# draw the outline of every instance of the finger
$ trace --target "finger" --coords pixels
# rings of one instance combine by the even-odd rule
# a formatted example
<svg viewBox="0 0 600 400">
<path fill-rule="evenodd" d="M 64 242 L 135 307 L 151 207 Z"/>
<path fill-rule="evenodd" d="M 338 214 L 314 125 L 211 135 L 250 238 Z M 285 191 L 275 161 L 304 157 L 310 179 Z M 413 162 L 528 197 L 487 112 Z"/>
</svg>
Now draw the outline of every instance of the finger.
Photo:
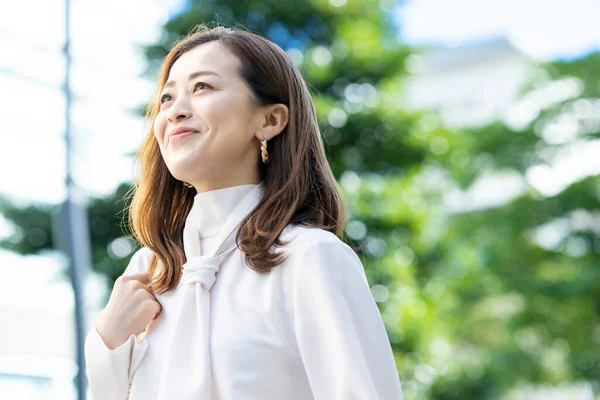
<svg viewBox="0 0 600 400">
<path fill-rule="evenodd" d="M 127 275 L 122 275 L 122 280 L 127 281 L 132 280 L 136 280 L 142 283 L 147 283 L 151 282 L 151 278 L 149 273 L 147 272 L 142 272 L 138 273 L 135 273 Z"/>
<path fill-rule="evenodd" d="M 145 285 L 142 285 L 142 288 L 146 290 L 154 299 L 154 294 L 151 288 Z"/>
<path fill-rule="evenodd" d="M 153 319 L 156 319 L 162 311 L 162 306 L 157 300 L 158 306 L 159 304 L 159 309 L 155 315 Z"/>
<path fill-rule="evenodd" d="M 135 280 L 130 284 L 137 290 L 141 289 L 146 290 L 153 298 L 154 296 L 152 289 L 148 286 L 144 284 L 140 281 L 139 280 Z"/>
</svg>

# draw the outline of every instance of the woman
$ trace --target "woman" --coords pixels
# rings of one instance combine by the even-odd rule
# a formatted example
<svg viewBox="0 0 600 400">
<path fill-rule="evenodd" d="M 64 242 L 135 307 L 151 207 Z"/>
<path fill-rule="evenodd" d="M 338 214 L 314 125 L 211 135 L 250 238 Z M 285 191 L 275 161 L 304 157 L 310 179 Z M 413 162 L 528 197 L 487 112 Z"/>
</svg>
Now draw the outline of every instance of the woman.
<svg viewBox="0 0 600 400">
<path fill-rule="evenodd" d="M 131 399 L 308 400 L 393 400 L 403 397 L 390 343 L 358 257 L 341 239 L 344 212 L 336 185 L 325 156 L 312 101 L 302 76 L 284 52 L 270 41 L 250 33 L 218 27 L 211 30 L 201 27 L 175 45 L 163 63 L 156 94 L 148 113 L 154 124 L 139 154 L 142 173 L 130 206 L 130 220 L 136 237 L 142 244 L 115 285 L 109 301 L 86 340 L 86 359 L 90 391 L 95 400 Z"/>
</svg>

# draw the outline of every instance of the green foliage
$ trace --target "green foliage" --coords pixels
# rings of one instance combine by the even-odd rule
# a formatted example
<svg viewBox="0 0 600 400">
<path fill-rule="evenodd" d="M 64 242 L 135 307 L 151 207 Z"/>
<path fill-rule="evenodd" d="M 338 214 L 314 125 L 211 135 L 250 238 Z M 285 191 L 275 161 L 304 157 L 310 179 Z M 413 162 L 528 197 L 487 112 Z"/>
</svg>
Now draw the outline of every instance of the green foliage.
<svg viewBox="0 0 600 400">
<path fill-rule="evenodd" d="M 127 225 L 126 203 L 124 199 L 131 188 L 131 184 L 121 184 L 115 193 L 105 198 L 92 199 L 88 206 L 88 223 L 90 230 L 92 265 L 93 270 L 102 274 L 106 277 L 111 288 L 117 277 L 122 274 L 128 263 L 131 255 L 111 250 L 111 244 L 120 243 L 122 247 L 131 247 L 131 254 L 137 245 L 128 232 Z M 0 212 L 13 226 L 15 234 L 0 240 L 0 247 L 21 254 L 37 254 L 54 248 L 53 241 L 52 223 L 59 210 L 59 205 L 35 204 L 22 207 L 3 199 L 0 203 Z"/>
</svg>

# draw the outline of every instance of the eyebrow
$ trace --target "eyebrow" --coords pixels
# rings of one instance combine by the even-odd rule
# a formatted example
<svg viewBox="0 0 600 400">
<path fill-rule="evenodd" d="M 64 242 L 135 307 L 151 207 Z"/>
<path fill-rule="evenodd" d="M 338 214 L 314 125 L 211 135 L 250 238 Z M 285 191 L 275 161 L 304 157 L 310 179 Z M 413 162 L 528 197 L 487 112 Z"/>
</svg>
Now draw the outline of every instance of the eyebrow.
<svg viewBox="0 0 600 400">
<path fill-rule="evenodd" d="M 217 76 L 221 76 L 215 72 L 206 70 L 203 71 L 196 71 L 189 75 L 188 80 L 192 80 L 200 76 L 209 75 L 213 75 Z M 176 81 L 170 80 L 165 83 L 164 88 L 167 88 L 172 86 L 176 83 L 174 82 Z"/>
</svg>

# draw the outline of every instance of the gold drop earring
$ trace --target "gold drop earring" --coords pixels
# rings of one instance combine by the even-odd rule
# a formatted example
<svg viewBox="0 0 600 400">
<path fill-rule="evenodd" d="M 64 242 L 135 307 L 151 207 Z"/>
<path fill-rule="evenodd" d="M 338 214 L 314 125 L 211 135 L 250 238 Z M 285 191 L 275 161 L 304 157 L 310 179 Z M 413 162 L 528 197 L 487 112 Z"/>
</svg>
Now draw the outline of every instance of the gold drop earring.
<svg viewBox="0 0 600 400">
<path fill-rule="evenodd" d="M 190 184 L 186 182 L 183 182 L 184 186 L 188 187 L 189 188 L 193 188 L 193 185 Z"/>
<path fill-rule="evenodd" d="M 269 157 L 267 149 L 267 141 L 265 140 L 261 140 L 261 148 L 262 160 L 264 164 L 267 164 L 269 161 Z"/>
</svg>

